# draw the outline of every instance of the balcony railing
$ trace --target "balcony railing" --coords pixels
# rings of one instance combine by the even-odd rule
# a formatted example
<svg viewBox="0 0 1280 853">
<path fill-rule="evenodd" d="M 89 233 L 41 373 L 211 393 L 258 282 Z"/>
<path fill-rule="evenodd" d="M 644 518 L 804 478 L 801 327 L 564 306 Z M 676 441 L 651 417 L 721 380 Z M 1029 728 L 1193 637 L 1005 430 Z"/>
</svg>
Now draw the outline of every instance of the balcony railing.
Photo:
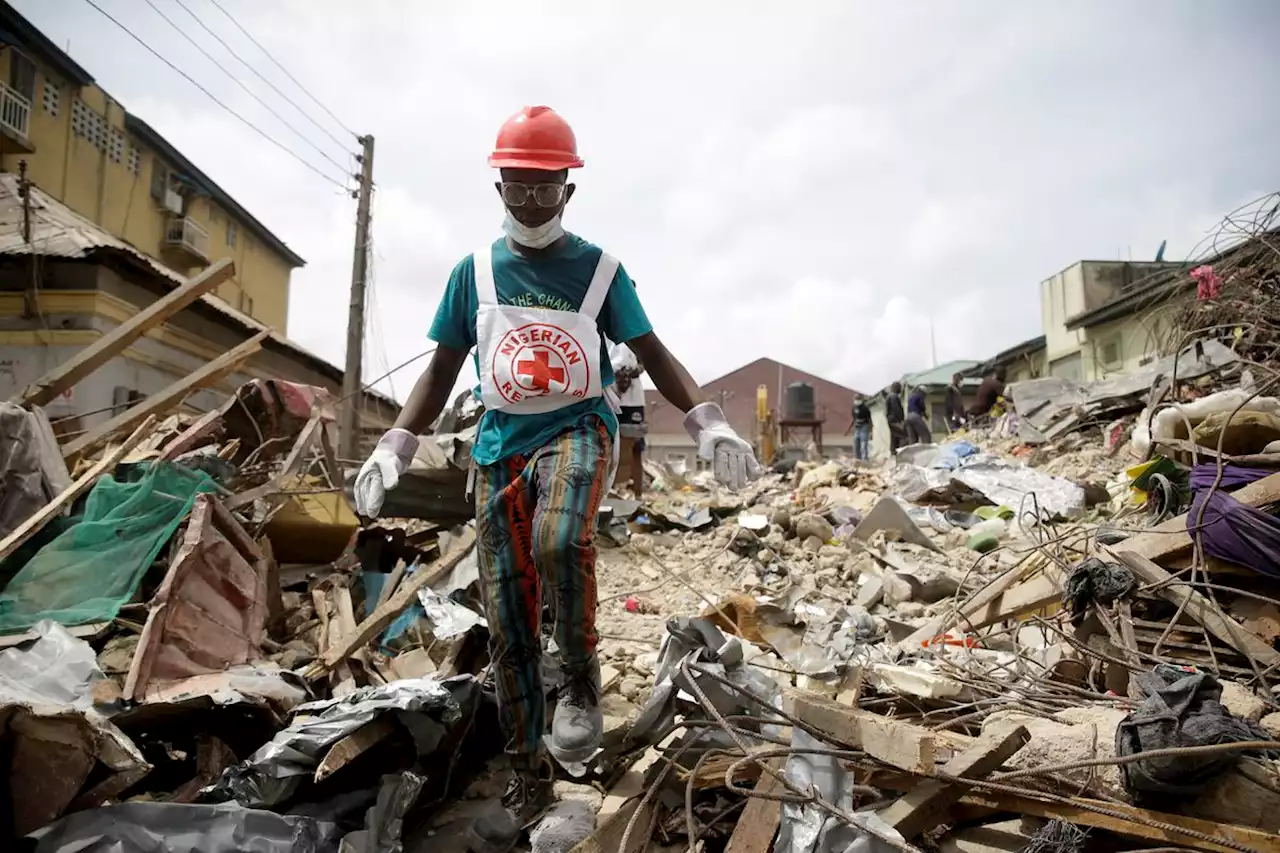
<svg viewBox="0 0 1280 853">
<path fill-rule="evenodd" d="M 204 263 L 209 263 L 209 236 L 207 231 L 200 225 L 189 217 L 175 216 L 169 219 L 166 231 L 165 245 L 170 248 L 184 251 Z"/>
<path fill-rule="evenodd" d="M 28 138 L 31 109 L 31 103 L 28 99 L 0 81 L 0 126 L 24 139 Z"/>
</svg>

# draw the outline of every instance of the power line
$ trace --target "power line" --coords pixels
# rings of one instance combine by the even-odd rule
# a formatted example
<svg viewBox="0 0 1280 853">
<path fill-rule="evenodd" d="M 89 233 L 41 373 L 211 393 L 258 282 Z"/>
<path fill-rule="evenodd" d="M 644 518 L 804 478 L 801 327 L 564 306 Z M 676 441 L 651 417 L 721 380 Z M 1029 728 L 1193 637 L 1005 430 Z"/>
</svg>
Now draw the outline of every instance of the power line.
<svg viewBox="0 0 1280 853">
<path fill-rule="evenodd" d="M 254 44 L 261 50 L 274 65 L 288 77 L 291 81 L 332 119 L 347 132 L 359 139 L 360 135 L 353 131 L 311 93 L 259 42 L 224 8 L 218 0 L 209 1 L 225 16 Z"/>
<path fill-rule="evenodd" d="M 235 76 L 161 10 L 152 0 L 146 0 L 148 6 L 213 64 L 285 126 L 297 136 L 313 148 L 323 157 L 345 173 L 348 167 L 338 162 L 331 157 L 321 148 L 287 121 L 242 81 Z"/>
<path fill-rule="evenodd" d="M 236 59 L 278 95 L 288 103 L 313 125 L 346 151 L 346 144 L 313 118 L 294 101 L 234 50 L 219 34 L 214 31 L 182 0 L 173 1 L 191 16 L 202 29 L 216 40 Z"/>
<path fill-rule="evenodd" d="M 122 23 L 112 16 L 93 0 L 84 0 L 91 6 L 172 70 L 184 78 L 224 110 L 273 145 L 325 180 L 347 191 L 348 187 L 343 183 L 335 180 L 228 106 L 193 78 L 159 53 Z"/>
</svg>

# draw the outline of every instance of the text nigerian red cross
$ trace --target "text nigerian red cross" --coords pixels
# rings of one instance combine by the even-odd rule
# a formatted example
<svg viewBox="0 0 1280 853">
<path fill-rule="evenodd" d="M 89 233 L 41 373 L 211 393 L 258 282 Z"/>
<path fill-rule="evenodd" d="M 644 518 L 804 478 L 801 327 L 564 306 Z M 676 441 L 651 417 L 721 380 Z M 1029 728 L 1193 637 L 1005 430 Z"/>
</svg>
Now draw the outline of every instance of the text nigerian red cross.
<svg viewBox="0 0 1280 853">
<path fill-rule="evenodd" d="M 545 349 L 533 352 L 533 360 L 520 361 L 517 365 L 517 371 L 520 375 L 531 377 L 531 383 L 534 389 L 544 391 L 549 389 L 551 381 L 564 383 L 564 369 L 550 366 L 550 355 Z"/>
</svg>

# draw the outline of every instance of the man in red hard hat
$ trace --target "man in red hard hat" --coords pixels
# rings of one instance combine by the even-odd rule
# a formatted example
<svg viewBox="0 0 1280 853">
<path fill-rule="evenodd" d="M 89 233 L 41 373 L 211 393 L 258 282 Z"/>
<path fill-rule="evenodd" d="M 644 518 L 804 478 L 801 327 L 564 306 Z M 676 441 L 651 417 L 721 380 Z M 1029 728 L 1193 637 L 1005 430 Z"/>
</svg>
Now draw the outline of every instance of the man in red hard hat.
<svg viewBox="0 0 1280 853">
<path fill-rule="evenodd" d="M 471 846 L 482 853 L 503 853 L 515 844 L 523 827 L 551 802 L 551 773 L 544 749 L 546 706 L 540 674 L 541 586 L 545 584 L 556 621 L 555 636 L 563 678 L 546 746 L 561 763 L 586 762 L 601 746 L 603 721 L 599 707 L 594 530 L 598 508 L 616 470 L 618 424 L 613 374 L 604 338 L 631 347 L 663 397 L 686 413 L 685 426 L 721 482 L 737 489 L 760 472 L 750 445 L 734 432 L 717 404 L 704 402 L 696 383 L 655 334 L 628 275 L 616 259 L 561 227 L 562 212 L 574 193 L 567 170 L 583 166 L 571 127 L 548 106 L 525 107 L 502 126 L 489 164 L 501 171 L 496 188 L 505 208 L 504 237 L 483 246 L 455 266 L 428 335 L 439 344 L 398 419 L 359 472 L 354 490 L 359 513 L 375 517 L 417 450 L 418 438 L 440 414 L 468 353 L 474 350 L 479 383 L 474 392 L 486 407 L 473 447 L 478 563 L 491 637 L 491 658 L 514 774 L 503 798 L 504 811 L 474 824 Z"/>
</svg>

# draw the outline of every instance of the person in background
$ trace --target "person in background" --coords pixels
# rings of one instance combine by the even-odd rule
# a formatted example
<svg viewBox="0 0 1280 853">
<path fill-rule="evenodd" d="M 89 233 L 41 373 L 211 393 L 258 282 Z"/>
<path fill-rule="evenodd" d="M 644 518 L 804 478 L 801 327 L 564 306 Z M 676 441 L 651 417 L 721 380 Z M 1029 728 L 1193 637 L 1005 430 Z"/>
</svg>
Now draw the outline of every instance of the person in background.
<svg viewBox="0 0 1280 853">
<path fill-rule="evenodd" d="M 1004 392 L 1004 383 L 1005 375 L 1002 368 L 994 368 L 986 374 L 977 392 L 975 404 L 970 411 L 970 417 L 987 417 Z"/>
<path fill-rule="evenodd" d="M 898 449 L 906 443 L 905 416 L 901 397 L 902 391 L 902 386 L 900 382 L 894 382 L 890 387 L 889 392 L 886 396 L 886 419 L 890 433 L 890 447 L 891 455 L 896 455 Z"/>
<path fill-rule="evenodd" d="M 869 457 L 870 442 L 872 434 L 872 418 L 870 408 L 865 397 L 855 394 L 850 427 L 846 434 L 852 431 L 854 440 L 853 445 L 855 458 L 860 461 L 867 461 Z"/>
<path fill-rule="evenodd" d="M 928 413 L 926 402 L 926 393 L 923 387 L 918 386 L 913 388 L 909 396 L 905 424 L 908 444 L 928 444 L 933 442 L 927 419 Z"/>
<path fill-rule="evenodd" d="M 948 427 L 952 430 L 957 430 L 965 424 L 966 416 L 961 385 L 963 377 L 959 372 L 952 376 L 951 382 L 947 389 L 944 404 L 944 410 Z"/>
<path fill-rule="evenodd" d="M 643 456 L 647 426 L 645 418 L 645 394 L 639 378 L 643 372 L 643 367 L 627 344 L 612 344 L 610 351 L 610 361 L 613 369 L 620 407 L 619 422 L 620 454 L 619 468 L 621 485 L 626 485 L 626 476 L 630 477 L 630 485 L 635 498 L 640 499 L 644 484 Z"/>
</svg>

